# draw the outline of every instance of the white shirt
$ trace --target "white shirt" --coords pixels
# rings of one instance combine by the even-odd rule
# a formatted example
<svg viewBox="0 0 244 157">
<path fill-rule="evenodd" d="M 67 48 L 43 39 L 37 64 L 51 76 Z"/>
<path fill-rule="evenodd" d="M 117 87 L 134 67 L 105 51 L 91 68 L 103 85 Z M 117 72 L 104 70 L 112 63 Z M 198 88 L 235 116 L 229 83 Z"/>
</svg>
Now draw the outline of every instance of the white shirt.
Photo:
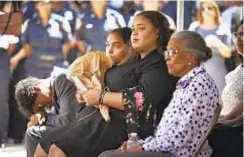
<svg viewBox="0 0 244 157">
<path fill-rule="evenodd" d="M 7 34 L 1 35 L 0 33 L 0 48 L 7 49 L 8 49 L 9 45 L 10 44 L 14 44 L 18 42 L 19 42 L 19 38 L 13 35 L 5 35 Z M 0 11 L 0 15 L 4 15 L 5 13 Z M 7 27 L 7 24 L 6 25 Z"/>
<path fill-rule="evenodd" d="M 222 92 L 223 107 L 221 113 L 221 115 L 225 115 L 229 114 L 232 110 L 232 109 L 238 105 L 242 105 L 243 103 L 243 64 L 237 66 L 236 69 L 227 74 L 225 78 L 226 84 Z"/>
<path fill-rule="evenodd" d="M 205 71 L 203 67 L 196 67 L 178 81 L 177 85 L 172 98 L 168 106 L 164 112 L 161 120 L 154 133 L 154 136 L 151 136 L 140 142 L 142 146 L 145 151 L 157 151 L 155 152 L 165 151 L 170 152 L 171 156 L 184 157 L 190 157 L 194 152 L 194 150 L 206 132 L 207 129 L 214 114 L 214 112 L 218 105 L 219 100 L 217 87 L 212 79 Z M 211 154 L 211 149 L 209 148 L 203 153 L 203 148 L 198 156 L 204 156 L 209 157 Z"/>
</svg>

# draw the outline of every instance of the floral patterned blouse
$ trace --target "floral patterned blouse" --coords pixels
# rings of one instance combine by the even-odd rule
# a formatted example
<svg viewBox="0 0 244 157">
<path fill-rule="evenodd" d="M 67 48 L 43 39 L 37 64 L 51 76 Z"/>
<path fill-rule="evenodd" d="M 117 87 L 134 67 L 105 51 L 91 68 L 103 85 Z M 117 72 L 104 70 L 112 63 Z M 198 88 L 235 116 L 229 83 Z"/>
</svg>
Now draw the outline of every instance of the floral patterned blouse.
<svg viewBox="0 0 244 157">
<path fill-rule="evenodd" d="M 143 139 L 153 134 L 154 129 L 159 122 L 161 118 L 163 112 L 169 103 L 173 93 L 177 79 L 169 75 L 165 61 L 163 56 L 154 51 L 142 59 L 137 59 L 136 67 L 131 73 L 132 77 L 129 77 L 130 80 L 127 80 L 127 84 L 133 78 L 138 78 L 138 82 L 136 86 L 132 86 L 132 88 L 127 88 L 122 90 L 123 96 L 123 100 L 125 117 L 126 121 L 127 133 L 129 134 L 133 132 L 138 134 L 141 139 Z M 132 66 L 129 67 L 132 68 Z"/>
<path fill-rule="evenodd" d="M 200 66 L 201 67 L 196 67 L 178 81 L 177 85 L 170 103 L 163 114 L 162 118 L 154 133 L 154 135 L 140 141 L 142 146 L 145 151 L 157 151 L 155 152 L 166 151 L 173 155 L 171 156 L 184 157 L 191 157 L 194 152 L 194 150 L 199 143 L 206 131 L 214 114 L 214 112 L 218 105 L 219 99 L 217 87 L 211 77 L 206 73 L 204 68 Z M 199 156 L 204 156 L 209 157 L 211 153 L 211 149 L 209 148 L 205 151 L 202 149 Z M 206 147 L 207 144 L 202 148 Z"/>
</svg>

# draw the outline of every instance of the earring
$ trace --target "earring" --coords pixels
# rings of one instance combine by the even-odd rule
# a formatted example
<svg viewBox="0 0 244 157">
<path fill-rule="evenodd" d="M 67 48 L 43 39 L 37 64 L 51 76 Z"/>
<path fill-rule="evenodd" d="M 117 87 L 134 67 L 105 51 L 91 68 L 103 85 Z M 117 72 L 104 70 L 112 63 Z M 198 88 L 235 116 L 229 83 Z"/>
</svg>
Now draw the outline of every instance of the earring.
<svg viewBox="0 0 244 157">
<path fill-rule="evenodd" d="M 191 64 L 191 62 L 188 62 L 189 67 Z"/>
</svg>

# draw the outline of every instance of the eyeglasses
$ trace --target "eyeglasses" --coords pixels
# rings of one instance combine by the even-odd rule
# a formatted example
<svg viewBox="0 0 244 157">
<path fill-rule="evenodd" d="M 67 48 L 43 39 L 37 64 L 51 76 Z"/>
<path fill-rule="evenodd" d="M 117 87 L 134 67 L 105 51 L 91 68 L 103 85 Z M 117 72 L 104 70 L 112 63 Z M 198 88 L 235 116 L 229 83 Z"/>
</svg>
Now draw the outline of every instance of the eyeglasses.
<svg viewBox="0 0 244 157">
<path fill-rule="evenodd" d="M 235 38 L 238 38 L 243 40 L 244 39 L 244 35 L 243 32 L 235 32 L 233 33 Z"/>
<path fill-rule="evenodd" d="M 201 11 L 212 11 L 213 9 L 213 7 L 208 6 L 206 7 L 201 7 Z"/>
<path fill-rule="evenodd" d="M 165 58 L 167 56 L 171 57 L 172 56 L 179 53 L 178 50 L 165 50 L 164 53 Z"/>
</svg>

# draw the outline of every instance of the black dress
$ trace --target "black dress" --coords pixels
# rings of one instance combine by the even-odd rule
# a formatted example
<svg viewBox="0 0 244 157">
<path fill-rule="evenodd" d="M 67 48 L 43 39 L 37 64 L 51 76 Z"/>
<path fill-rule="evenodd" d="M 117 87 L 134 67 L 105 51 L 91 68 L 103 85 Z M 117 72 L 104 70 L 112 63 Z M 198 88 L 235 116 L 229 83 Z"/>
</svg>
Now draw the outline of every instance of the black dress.
<svg viewBox="0 0 244 157">
<path fill-rule="evenodd" d="M 143 125 L 151 127 L 138 132 L 141 137 L 149 136 L 153 131 L 153 125 L 145 125 L 147 123 L 157 123 L 157 119 L 160 119 L 164 108 L 167 106 L 174 88 L 176 80 L 168 74 L 163 56 L 154 51 L 148 55 L 143 59 L 136 57 L 124 65 L 112 67 L 106 74 L 105 81 L 106 86 L 113 92 L 118 92 L 123 91 L 123 93 L 133 93 L 136 87 L 143 94 L 147 103 L 143 103 L 147 114 L 148 106 L 152 105 L 149 110 L 155 115 L 142 118 L 145 115 L 143 110 L 143 114 L 138 113 L 136 117 L 140 118 L 136 120 L 139 128 L 140 128 L 141 120 Z M 77 113 L 77 118 L 66 132 L 61 135 L 59 139 L 52 142 L 56 145 L 69 157 L 94 157 L 99 155 L 103 151 L 119 147 L 123 141 L 127 139 L 127 136 L 130 131 L 134 131 L 141 130 L 131 125 L 126 124 L 125 118 L 126 108 L 125 112 L 110 108 L 111 123 L 107 123 L 96 108 L 90 106 L 84 108 Z M 125 99 L 127 94 L 122 94 Z M 143 122 L 145 118 L 147 122 Z M 132 129 L 126 129 L 132 127 Z M 153 111 L 157 110 L 157 112 Z"/>
</svg>

